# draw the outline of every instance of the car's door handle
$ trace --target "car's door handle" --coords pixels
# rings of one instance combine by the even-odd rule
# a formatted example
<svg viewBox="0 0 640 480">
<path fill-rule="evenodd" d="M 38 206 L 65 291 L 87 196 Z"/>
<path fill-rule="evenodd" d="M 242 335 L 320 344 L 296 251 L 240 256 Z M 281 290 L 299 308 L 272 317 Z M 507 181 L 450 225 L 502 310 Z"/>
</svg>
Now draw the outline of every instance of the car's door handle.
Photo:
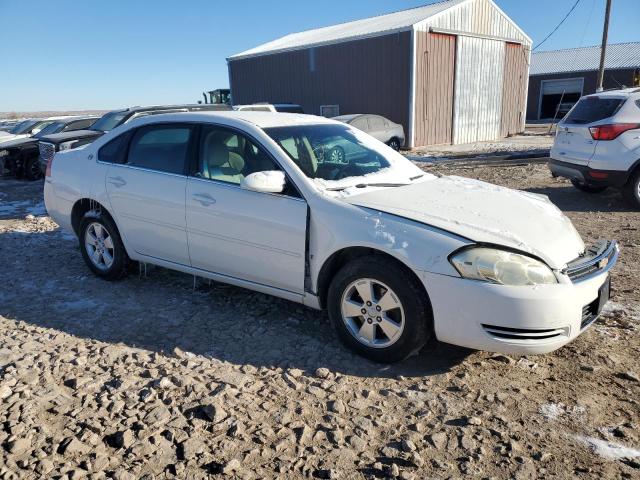
<svg viewBox="0 0 640 480">
<path fill-rule="evenodd" d="M 211 195 L 204 193 L 195 193 L 197 194 L 193 194 L 193 199 L 198 202 L 203 206 L 208 206 L 212 205 L 216 203 L 216 201 Z"/>
<path fill-rule="evenodd" d="M 122 177 L 116 176 L 118 177 L 108 177 L 108 182 L 118 188 L 125 186 L 127 183 Z"/>
</svg>

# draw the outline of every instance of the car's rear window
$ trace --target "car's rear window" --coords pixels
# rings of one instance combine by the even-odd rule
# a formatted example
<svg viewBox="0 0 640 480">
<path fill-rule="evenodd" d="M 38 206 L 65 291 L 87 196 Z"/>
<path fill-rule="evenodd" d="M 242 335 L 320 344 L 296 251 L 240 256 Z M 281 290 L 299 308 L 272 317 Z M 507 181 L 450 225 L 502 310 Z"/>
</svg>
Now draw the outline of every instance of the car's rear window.
<svg viewBox="0 0 640 480">
<path fill-rule="evenodd" d="M 581 99 L 567 117 L 563 123 L 576 124 L 587 124 L 612 117 L 620 108 L 624 103 L 626 99 L 614 98 L 609 98 L 593 96 L 589 96 Z"/>
</svg>

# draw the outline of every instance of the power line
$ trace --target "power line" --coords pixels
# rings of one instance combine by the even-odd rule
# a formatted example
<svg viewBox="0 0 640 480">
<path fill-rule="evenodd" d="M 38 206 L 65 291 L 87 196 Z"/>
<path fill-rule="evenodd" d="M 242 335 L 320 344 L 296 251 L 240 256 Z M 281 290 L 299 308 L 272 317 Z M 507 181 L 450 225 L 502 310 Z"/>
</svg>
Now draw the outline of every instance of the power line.
<svg viewBox="0 0 640 480">
<path fill-rule="evenodd" d="M 537 45 L 533 48 L 533 52 L 534 51 L 547 41 L 563 24 L 577 7 L 581 0 L 577 0 L 573 6 L 570 10 L 556 27 Z"/>
</svg>

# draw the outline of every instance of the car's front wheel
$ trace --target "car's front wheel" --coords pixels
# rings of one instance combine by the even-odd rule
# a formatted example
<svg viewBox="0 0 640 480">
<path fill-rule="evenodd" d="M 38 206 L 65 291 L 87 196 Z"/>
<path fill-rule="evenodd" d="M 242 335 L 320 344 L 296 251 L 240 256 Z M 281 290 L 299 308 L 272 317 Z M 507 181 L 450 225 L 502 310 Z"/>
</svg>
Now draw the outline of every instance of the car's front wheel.
<svg viewBox="0 0 640 480">
<path fill-rule="evenodd" d="M 425 292 L 420 284 L 410 273 L 393 261 L 377 257 L 363 257 L 351 261 L 338 272 L 330 284 L 327 299 L 329 316 L 342 342 L 360 354 L 374 361 L 388 363 L 402 360 L 419 351 L 426 343 L 430 336 L 432 321 L 431 307 Z"/>
<path fill-rule="evenodd" d="M 571 182 L 574 187 L 579 190 L 583 192 L 597 194 L 595 193 L 600 193 L 606 190 L 608 188 L 605 186 L 599 186 L 591 185 L 587 183 L 580 181 L 581 180 L 572 179 Z"/>
<path fill-rule="evenodd" d="M 623 188 L 623 193 L 627 201 L 636 209 L 640 210 L 640 170 L 637 170 L 629 179 L 627 183 Z"/>
<path fill-rule="evenodd" d="M 88 267 L 97 275 L 108 280 L 115 280 L 126 276 L 129 259 L 118 231 L 113 221 L 103 211 L 89 211 L 84 216 L 80 224 L 78 239 L 82 255 Z"/>
<path fill-rule="evenodd" d="M 23 168 L 24 172 L 24 177 L 28 179 L 33 181 L 41 178 L 42 174 L 37 156 L 25 159 Z"/>
</svg>

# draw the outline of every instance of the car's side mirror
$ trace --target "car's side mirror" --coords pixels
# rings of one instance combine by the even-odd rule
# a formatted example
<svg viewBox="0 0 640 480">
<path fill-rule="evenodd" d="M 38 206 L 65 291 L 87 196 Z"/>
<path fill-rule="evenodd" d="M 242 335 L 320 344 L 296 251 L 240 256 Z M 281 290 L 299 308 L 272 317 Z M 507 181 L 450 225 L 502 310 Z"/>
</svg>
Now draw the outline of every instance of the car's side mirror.
<svg viewBox="0 0 640 480">
<path fill-rule="evenodd" d="M 243 178 L 240 185 L 243 189 L 266 193 L 282 193 L 284 190 L 286 182 L 286 178 L 284 172 L 280 171 L 263 171 L 253 173 Z"/>
</svg>

